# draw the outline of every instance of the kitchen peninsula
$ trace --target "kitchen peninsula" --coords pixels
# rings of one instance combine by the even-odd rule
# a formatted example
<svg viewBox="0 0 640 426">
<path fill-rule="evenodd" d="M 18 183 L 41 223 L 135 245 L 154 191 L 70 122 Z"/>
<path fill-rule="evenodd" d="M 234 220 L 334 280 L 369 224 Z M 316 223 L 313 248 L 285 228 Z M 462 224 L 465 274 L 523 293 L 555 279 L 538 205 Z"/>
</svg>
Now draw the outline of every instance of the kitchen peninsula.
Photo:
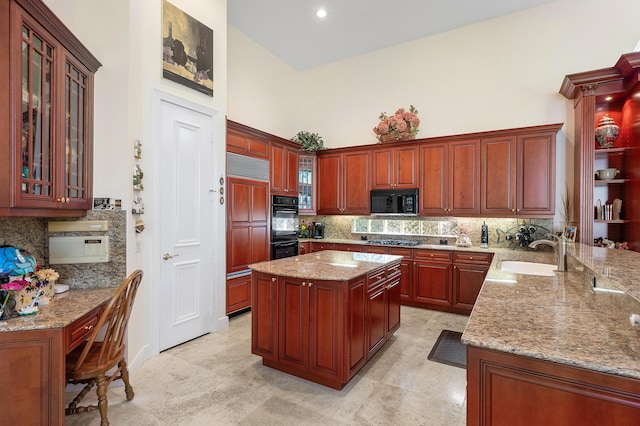
<svg viewBox="0 0 640 426">
<path fill-rule="evenodd" d="M 264 365 L 337 389 L 342 389 L 366 363 L 386 342 L 400 325 L 400 262 L 403 256 L 328 250 L 309 254 L 249 265 L 252 270 L 252 352 L 262 357 Z"/>
</svg>

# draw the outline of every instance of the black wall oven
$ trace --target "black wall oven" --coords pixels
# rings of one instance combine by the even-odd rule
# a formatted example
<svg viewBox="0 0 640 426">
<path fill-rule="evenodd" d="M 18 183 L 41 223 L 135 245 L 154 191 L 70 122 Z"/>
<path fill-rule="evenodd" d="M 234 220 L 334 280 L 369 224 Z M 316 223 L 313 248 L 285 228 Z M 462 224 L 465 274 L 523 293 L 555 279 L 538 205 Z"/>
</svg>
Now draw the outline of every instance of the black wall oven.
<svg viewBox="0 0 640 426">
<path fill-rule="evenodd" d="M 271 260 L 294 256 L 298 255 L 298 227 L 299 223 L 298 210 L 298 197 L 274 195 L 272 196 L 271 219 Z"/>
</svg>

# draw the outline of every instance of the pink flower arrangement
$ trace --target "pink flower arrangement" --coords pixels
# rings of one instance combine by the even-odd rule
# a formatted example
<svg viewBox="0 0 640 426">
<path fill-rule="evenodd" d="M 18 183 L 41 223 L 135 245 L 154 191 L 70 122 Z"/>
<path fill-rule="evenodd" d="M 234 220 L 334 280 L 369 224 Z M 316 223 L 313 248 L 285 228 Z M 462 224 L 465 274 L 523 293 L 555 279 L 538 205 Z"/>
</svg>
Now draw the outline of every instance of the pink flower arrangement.
<svg viewBox="0 0 640 426">
<path fill-rule="evenodd" d="M 377 137 L 381 142 L 384 135 L 391 135 L 397 140 L 405 138 L 414 138 L 419 129 L 420 120 L 417 115 L 419 111 L 411 104 L 408 112 L 403 108 L 398 109 L 393 116 L 387 116 L 384 112 L 380 114 L 379 118 L 380 122 L 377 126 L 373 128 L 373 132 L 377 135 Z"/>
</svg>

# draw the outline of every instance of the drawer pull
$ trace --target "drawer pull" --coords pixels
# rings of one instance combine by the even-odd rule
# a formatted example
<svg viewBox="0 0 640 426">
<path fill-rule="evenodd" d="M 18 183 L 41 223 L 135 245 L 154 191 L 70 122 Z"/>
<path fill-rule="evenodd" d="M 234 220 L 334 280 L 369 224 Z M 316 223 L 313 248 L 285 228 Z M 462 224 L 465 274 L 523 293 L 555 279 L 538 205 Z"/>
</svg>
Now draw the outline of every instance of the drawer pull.
<svg viewBox="0 0 640 426">
<path fill-rule="evenodd" d="M 304 287 L 306 286 L 306 282 L 303 281 L 302 284 L 303 288 Z"/>
<path fill-rule="evenodd" d="M 313 286 L 313 283 L 311 282 L 309 282 L 308 286 L 311 287 Z"/>
<path fill-rule="evenodd" d="M 94 327 L 94 325 L 88 325 L 84 327 L 85 330 L 89 330 L 88 331 L 93 329 Z"/>
<path fill-rule="evenodd" d="M 273 276 L 271 279 L 272 282 L 275 282 L 276 280 L 275 276 L 274 278 Z"/>
</svg>

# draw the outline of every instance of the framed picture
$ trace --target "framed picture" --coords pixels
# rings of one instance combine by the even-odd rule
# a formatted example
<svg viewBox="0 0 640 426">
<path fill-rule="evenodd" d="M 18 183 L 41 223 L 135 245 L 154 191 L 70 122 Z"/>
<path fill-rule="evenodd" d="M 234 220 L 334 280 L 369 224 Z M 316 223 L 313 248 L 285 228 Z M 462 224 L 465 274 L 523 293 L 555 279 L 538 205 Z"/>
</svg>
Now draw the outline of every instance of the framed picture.
<svg viewBox="0 0 640 426">
<path fill-rule="evenodd" d="M 571 242 L 575 242 L 576 235 L 577 231 L 577 227 L 575 226 L 565 226 L 563 233 L 563 238 L 568 241 Z"/>
<path fill-rule="evenodd" d="M 213 96 L 213 30 L 207 27 L 166 0 L 163 0 L 163 21 L 162 25 L 163 49 L 163 77 L 211 96 Z"/>
</svg>

